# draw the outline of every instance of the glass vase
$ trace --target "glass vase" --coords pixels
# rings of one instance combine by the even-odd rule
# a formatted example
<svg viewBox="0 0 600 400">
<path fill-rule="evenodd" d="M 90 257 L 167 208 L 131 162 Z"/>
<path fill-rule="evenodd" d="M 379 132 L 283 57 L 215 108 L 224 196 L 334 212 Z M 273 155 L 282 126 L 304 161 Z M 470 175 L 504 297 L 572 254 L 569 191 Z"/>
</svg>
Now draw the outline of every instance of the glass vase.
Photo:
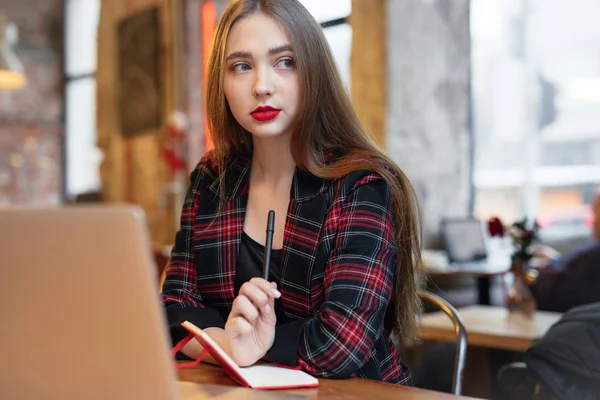
<svg viewBox="0 0 600 400">
<path fill-rule="evenodd" d="M 526 265 L 521 261 L 515 259 L 511 270 L 513 277 L 512 283 L 507 292 L 506 305 L 510 313 L 517 314 L 522 314 L 529 318 L 533 317 L 537 308 L 537 305 L 526 279 Z"/>
</svg>

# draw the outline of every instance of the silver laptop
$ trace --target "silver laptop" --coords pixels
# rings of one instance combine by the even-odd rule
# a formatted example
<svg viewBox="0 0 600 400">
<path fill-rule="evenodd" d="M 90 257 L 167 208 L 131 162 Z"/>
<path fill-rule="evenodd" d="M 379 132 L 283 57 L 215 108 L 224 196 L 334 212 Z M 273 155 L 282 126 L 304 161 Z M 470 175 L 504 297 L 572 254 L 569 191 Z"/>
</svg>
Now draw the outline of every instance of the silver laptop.
<svg viewBox="0 0 600 400">
<path fill-rule="evenodd" d="M 0 256 L 1 262 L 0 291 L 0 398 L 38 400 L 102 399 L 167 400 L 236 397 L 243 391 L 243 398 L 253 398 L 259 394 L 245 389 L 178 383 L 172 361 L 169 357 L 170 344 L 160 301 L 157 277 L 144 215 L 140 208 L 124 206 L 75 206 L 49 209 L 16 208 L 0 209 Z"/>
<path fill-rule="evenodd" d="M 442 236 L 449 263 L 449 269 L 458 272 L 477 275 L 492 275 L 504 273 L 509 269 L 510 264 L 509 256 L 502 254 L 493 254 L 492 256 L 488 253 L 484 226 L 482 222 L 474 218 L 447 218 L 442 221 Z"/>
<path fill-rule="evenodd" d="M 442 235 L 446 252 L 447 252 L 450 263 L 465 265 L 475 263 L 479 264 L 487 261 L 487 253 L 483 225 L 481 221 L 473 218 L 454 218 L 452 219 L 446 219 L 442 220 Z"/>
</svg>

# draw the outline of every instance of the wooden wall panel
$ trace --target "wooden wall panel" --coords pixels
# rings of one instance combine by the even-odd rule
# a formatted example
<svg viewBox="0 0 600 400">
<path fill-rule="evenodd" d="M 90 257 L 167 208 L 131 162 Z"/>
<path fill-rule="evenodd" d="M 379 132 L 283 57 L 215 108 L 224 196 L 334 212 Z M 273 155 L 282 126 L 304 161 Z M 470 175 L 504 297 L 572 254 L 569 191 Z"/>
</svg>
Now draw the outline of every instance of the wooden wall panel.
<svg viewBox="0 0 600 400">
<path fill-rule="evenodd" d="M 160 52 L 162 104 L 161 119 L 163 124 L 170 111 L 176 108 L 177 91 L 173 31 L 173 15 L 172 8 L 177 0 L 103 0 L 100 19 L 97 81 L 98 87 L 98 136 L 99 146 L 106 154 L 100 171 L 103 188 L 103 197 L 106 202 L 125 202 L 141 205 L 146 212 L 153 241 L 158 245 L 172 243 L 177 224 L 165 195 L 166 186 L 173 178 L 167 170 L 160 156 L 159 145 L 162 129 L 153 130 L 139 137 L 124 139 L 120 128 L 118 102 L 120 89 L 118 77 L 118 24 L 125 18 L 151 7 L 158 7 L 160 11 Z"/>
<path fill-rule="evenodd" d="M 351 60 L 351 98 L 360 119 L 365 128 L 380 146 L 385 150 L 386 140 L 387 93 L 387 73 L 386 69 L 387 61 L 387 25 L 386 8 L 387 0 L 352 0 L 352 13 L 348 21 L 353 28 Z"/>
</svg>

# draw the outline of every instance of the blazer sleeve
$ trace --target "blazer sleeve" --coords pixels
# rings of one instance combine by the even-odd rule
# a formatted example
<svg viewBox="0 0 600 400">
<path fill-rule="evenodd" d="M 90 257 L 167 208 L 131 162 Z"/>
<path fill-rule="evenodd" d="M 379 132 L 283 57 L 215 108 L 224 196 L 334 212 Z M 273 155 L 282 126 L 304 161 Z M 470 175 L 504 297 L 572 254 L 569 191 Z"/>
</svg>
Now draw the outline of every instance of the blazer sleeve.
<svg viewBox="0 0 600 400">
<path fill-rule="evenodd" d="M 174 345 L 184 338 L 188 333 L 180 324 L 187 320 L 201 328 L 216 327 L 224 328 L 225 322 L 217 310 L 204 306 L 202 297 L 198 290 L 197 283 L 197 271 L 193 249 L 194 223 L 197 211 L 199 198 L 207 173 L 206 163 L 203 158 L 191 174 L 189 187 L 187 191 L 182 209 L 179 230 L 176 235 L 175 241 L 170 260 L 166 268 L 166 274 L 162 289 L 162 297 L 165 308 L 170 335 Z"/>
<path fill-rule="evenodd" d="M 325 299 L 317 315 L 311 319 L 296 321 L 276 327 L 275 342 L 266 356 L 271 360 L 282 364 L 298 367 L 316 376 L 342 378 L 350 377 L 368 361 L 375 343 L 383 331 L 384 317 L 393 292 L 394 279 L 398 250 L 394 240 L 389 187 L 383 179 L 371 173 L 354 184 L 345 201 L 335 204 L 330 212 L 339 214 L 338 233 L 326 267 L 324 281 Z"/>
</svg>

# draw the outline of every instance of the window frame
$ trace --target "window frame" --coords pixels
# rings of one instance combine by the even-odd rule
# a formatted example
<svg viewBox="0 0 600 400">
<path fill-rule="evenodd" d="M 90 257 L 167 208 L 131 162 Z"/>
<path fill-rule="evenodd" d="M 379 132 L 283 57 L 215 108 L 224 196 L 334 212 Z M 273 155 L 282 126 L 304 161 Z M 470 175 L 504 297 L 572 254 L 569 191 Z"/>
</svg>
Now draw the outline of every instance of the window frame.
<svg viewBox="0 0 600 400">
<path fill-rule="evenodd" d="M 77 201 L 77 197 L 83 193 L 73 193 L 69 185 L 69 167 L 70 169 L 68 148 L 69 148 L 70 133 L 68 127 L 68 121 L 70 110 L 68 106 L 69 98 L 68 99 L 69 87 L 75 83 L 87 80 L 92 80 L 95 84 L 97 89 L 97 60 L 93 68 L 86 72 L 82 72 L 70 73 L 68 66 L 70 57 L 76 57 L 69 51 L 70 47 L 68 43 L 70 33 L 69 30 L 69 19 L 77 16 L 70 10 L 70 6 L 76 2 L 87 1 L 90 0 L 65 0 L 63 6 L 64 24 L 63 33 L 64 59 L 62 71 L 64 88 L 63 93 L 63 102 L 64 106 L 63 119 L 64 130 L 62 143 L 61 178 L 61 188 L 60 199 L 62 203 L 72 203 Z M 98 36 L 99 23 L 102 4 L 102 0 L 97 0 L 98 6 L 98 16 L 95 35 Z M 97 129 L 97 119 L 96 117 L 93 129 Z M 96 43 L 96 56 L 98 47 Z"/>
</svg>

